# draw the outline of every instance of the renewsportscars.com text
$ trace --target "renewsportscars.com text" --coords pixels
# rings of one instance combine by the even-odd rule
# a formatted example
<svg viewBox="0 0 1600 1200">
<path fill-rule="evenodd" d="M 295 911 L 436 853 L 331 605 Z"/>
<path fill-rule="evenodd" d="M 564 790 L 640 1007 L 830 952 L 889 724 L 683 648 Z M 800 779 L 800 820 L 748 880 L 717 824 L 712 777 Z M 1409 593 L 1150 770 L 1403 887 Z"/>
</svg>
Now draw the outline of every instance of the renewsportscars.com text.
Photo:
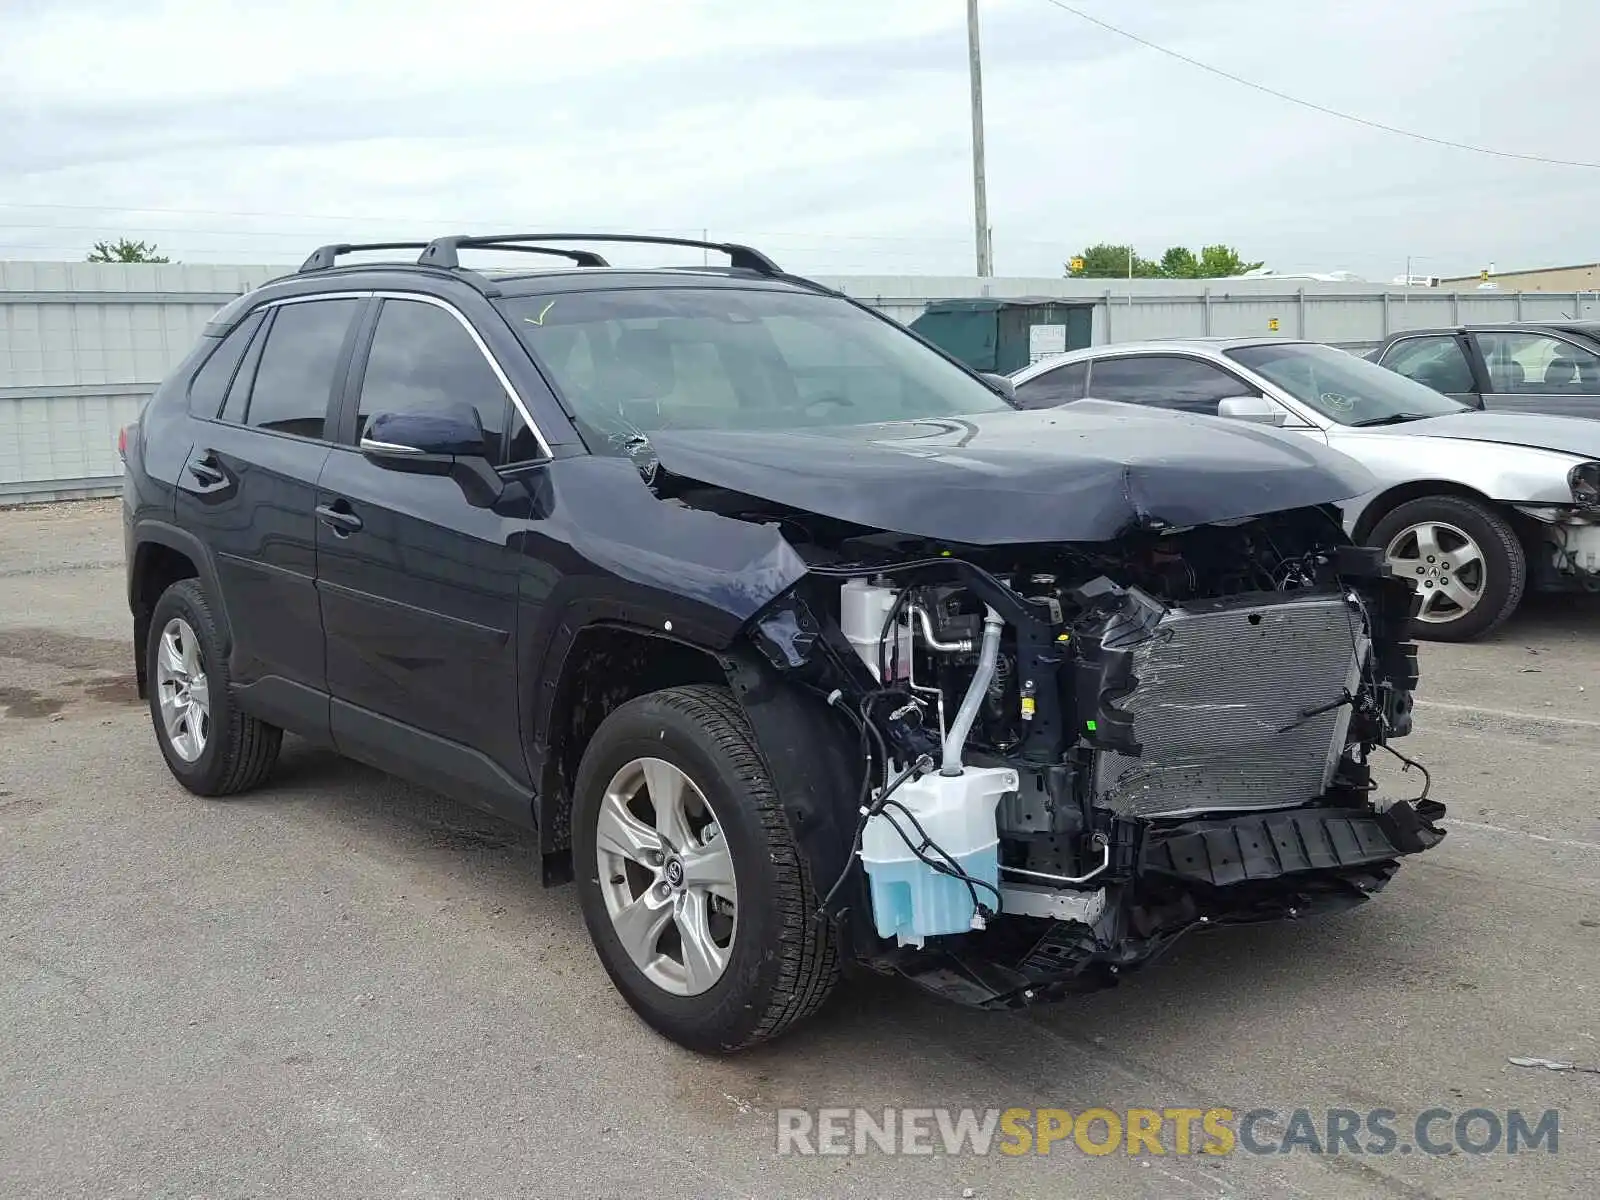
<svg viewBox="0 0 1600 1200">
<path fill-rule="evenodd" d="M 781 1108 L 776 1113 L 776 1142 L 779 1155 L 1026 1155 L 1058 1153 L 1153 1155 L 1309 1154 L 1332 1155 L 1559 1153 L 1560 1111 L 1527 1113 L 1517 1110 L 1427 1108 L 1409 1117 L 1388 1109 L 1297 1109 L 1291 1110 L 1171 1107 L 1114 1109 L 1097 1107 L 1075 1111 L 1053 1108 L 964 1109 L 827 1107 L 818 1109 Z"/>
</svg>

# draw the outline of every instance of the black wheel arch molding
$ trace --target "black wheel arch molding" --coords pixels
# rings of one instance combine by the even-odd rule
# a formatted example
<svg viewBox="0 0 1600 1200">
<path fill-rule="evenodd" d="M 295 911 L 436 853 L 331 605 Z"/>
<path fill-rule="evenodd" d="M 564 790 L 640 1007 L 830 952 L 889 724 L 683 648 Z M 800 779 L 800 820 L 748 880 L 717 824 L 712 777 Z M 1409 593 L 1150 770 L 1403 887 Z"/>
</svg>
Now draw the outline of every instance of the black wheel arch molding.
<svg viewBox="0 0 1600 1200">
<path fill-rule="evenodd" d="M 128 525 L 128 541 L 127 599 L 135 624 L 135 645 L 143 646 L 151 612 L 159 596 L 146 596 L 144 584 L 151 567 L 152 547 L 161 547 L 181 555 L 189 561 L 205 590 L 221 635 L 225 652 L 232 652 L 232 631 L 224 591 L 220 586 L 215 560 L 210 550 L 198 536 L 170 522 L 153 517 L 134 517 Z M 145 697 L 147 666 L 139 655 L 136 676 L 139 696 Z"/>
</svg>

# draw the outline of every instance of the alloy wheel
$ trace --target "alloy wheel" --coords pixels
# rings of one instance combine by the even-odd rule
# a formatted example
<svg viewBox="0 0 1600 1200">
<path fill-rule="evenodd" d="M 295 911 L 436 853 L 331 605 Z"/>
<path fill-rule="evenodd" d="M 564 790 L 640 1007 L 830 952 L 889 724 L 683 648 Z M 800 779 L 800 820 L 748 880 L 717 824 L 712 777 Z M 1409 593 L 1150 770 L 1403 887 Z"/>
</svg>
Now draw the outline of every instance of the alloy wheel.
<svg viewBox="0 0 1600 1200">
<path fill-rule="evenodd" d="M 204 752 L 210 734 L 211 712 L 208 681 L 197 635 L 186 620 L 175 617 L 168 622 L 161 633 L 156 665 L 156 679 L 159 708 L 168 742 L 180 759 L 191 763 L 197 761 Z"/>
<path fill-rule="evenodd" d="M 1406 527 L 1397 533 L 1386 548 L 1386 556 L 1396 575 L 1411 581 L 1423 599 L 1416 618 L 1424 623 L 1439 624 L 1457 620 L 1473 610 L 1482 599 L 1487 581 L 1487 569 L 1483 553 L 1476 541 L 1458 526 L 1440 521 L 1427 521 Z"/>
<path fill-rule="evenodd" d="M 731 854 L 716 816 L 701 790 L 681 769 L 660 758 L 639 758 L 626 763 L 612 778 L 601 801 L 596 826 L 597 858 L 602 897 L 620 943 L 638 968 L 653 984 L 674 995 L 691 996 L 706 992 L 722 977 L 730 958 L 737 929 L 737 891 Z"/>
</svg>

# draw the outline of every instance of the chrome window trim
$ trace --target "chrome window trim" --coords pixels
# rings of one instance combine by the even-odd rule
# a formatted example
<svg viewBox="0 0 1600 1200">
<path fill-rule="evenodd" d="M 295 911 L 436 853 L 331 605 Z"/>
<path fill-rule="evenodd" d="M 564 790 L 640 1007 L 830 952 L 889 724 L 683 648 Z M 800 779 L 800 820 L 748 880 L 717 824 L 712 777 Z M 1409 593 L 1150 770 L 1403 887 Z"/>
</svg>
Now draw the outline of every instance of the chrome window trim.
<svg viewBox="0 0 1600 1200">
<path fill-rule="evenodd" d="M 519 416 L 531 431 L 545 459 L 554 457 L 551 447 L 528 407 L 518 393 L 503 368 L 469 319 L 449 301 L 425 293 L 394 290 L 364 289 L 304 294 L 273 299 L 249 311 L 254 312 L 284 305 L 336 299 L 374 299 L 412 301 L 431 305 L 448 313 L 461 325 L 484 358 Z M 505 463 L 503 467 L 514 467 L 520 463 Z"/>
<path fill-rule="evenodd" d="M 362 436 L 358 444 L 358 448 L 363 451 L 371 451 L 399 455 L 425 455 L 424 451 L 412 446 L 382 441 Z"/>
<path fill-rule="evenodd" d="M 462 326 L 485 359 L 518 414 L 532 432 L 544 458 L 554 458 L 551 446 L 534 419 L 530 410 L 518 393 L 503 368 L 469 319 L 450 302 L 424 293 L 384 290 L 367 293 L 374 298 L 425 303 L 446 311 Z M 516 463 L 501 464 L 510 467 Z"/>
</svg>

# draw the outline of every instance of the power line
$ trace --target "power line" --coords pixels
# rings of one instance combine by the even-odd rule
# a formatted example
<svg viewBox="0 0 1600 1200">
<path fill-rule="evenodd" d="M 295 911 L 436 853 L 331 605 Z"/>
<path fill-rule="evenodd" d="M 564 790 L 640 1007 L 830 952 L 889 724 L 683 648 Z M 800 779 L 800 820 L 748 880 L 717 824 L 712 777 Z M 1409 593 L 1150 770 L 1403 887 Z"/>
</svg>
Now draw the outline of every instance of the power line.
<svg viewBox="0 0 1600 1200">
<path fill-rule="evenodd" d="M 1278 90 L 1242 77 L 1151 41 L 1129 31 L 1113 25 L 1060 0 L 1044 0 L 1048 4 L 1146 48 L 1240 85 L 1310 110 L 1372 129 L 1439 146 L 1507 159 L 1600 170 L 1600 162 L 1569 160 L 1501 150 L 1435 137 L 1383 123 L 1331 108 Z"/>
</svg>

